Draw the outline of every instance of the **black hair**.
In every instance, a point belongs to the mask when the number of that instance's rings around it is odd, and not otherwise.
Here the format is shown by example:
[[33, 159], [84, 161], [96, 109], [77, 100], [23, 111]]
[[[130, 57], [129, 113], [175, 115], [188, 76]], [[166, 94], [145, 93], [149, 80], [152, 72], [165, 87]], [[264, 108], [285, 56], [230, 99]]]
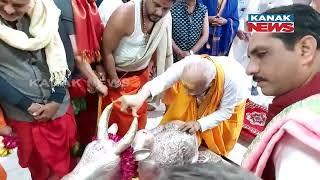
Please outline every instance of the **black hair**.
[[251, 173], [247, 171], [242, 169], [238, 166], [220, 162], [221, 163], [202, 163], [192, 164], [181, 166], [173, 167], [163, 170], [159, 179], [160, 180], [223, 180], [257, 180], [261, 179], [255, 176]]
[[319, 13], [310, 6], [309, 5], [297, 4], [292, 4], [294, 5], [282, 6], [270, 9], [263, 13], [264, 14], [293, 14], [294, 16], [294, 33], [273, 33], [272, 36], [276, 38], [279, 38], [285, 45], [288, 50], [293, 50], [296, 43], [305, 36], [307, 35], [311, 35], [312, 36], [316, 39], [317, 43], [317, 49], [320, 49], [320, 13]]

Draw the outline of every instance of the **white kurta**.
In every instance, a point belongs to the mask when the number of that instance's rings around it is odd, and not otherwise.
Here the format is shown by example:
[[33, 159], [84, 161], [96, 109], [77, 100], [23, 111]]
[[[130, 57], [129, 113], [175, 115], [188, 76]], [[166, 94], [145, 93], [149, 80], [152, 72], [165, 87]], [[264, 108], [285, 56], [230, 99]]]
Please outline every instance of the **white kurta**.
[[[248, 83], [244, 69], [239, 63], [234, 60], [224, 56], [220, 56], [218, 57], [211, 57], [214, 59], [220, 64], [221, 64], [224, 71], [225, 76], [224, 85], [224, 92], [219, 108], [213, 113], [198, 120], [200, 124], [202, 131], [205, 131], [212, 128], [217, 126], [223, 121], [229, 119], [234, 111], [235, 106], [236, 106], [241, 102], [249, 96], [248, 91], [246, 87], [249, 87], [246, 84], [250, 83], [250, 80]], [[185, 66], [199, 59], [194, 59], [190, 56], [186, 58], [175, 63], [170, 67], [162, 74], [146, 84], [143, 88], [151, 92], [152, 96], [153, 97], [163, 92], [167, 89], [174, 85], [178, 81], [179, 81]], [[208, 61], [210, 66], [214, 67], [214, 62]]]
[[[248, 42], [243, 40], [240, 40], [238, 36], [236, 36], [232, 44], [229, 55], [231, 58], [237, 60], [245, 69], [247, 65], [249, 61], [249, 60], [247, 56], [247, 52]], [[239, 24], [239, 26], [238, 30], [245, 32], [247, 32], [247, 27], [246, 23], [248, 14], [248, 8], [250, 4], [249, 0], [239, 0], [238, 3]]]

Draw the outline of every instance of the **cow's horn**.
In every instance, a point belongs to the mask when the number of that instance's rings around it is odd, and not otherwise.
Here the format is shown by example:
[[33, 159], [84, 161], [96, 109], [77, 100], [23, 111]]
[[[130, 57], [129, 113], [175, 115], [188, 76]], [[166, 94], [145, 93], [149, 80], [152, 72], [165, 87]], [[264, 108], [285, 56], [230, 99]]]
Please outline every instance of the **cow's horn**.
[[98, 126], [97, 139], [101, 139], [100, 140], [104, 139], [108, 139], [108, 124], [109, 120], [113, 105], [113, 103], [112, 103], [108, 105], [103, 111], [99, 120]]
[[116, 150], [115, 152], [116, 154], [120, 154], [131, 145], [135, 137], [138, 127], [138, 119], [135, 117], [133, 120], [131, 125], [128, 131], [122, 139], [118, 142], [116, 146]]

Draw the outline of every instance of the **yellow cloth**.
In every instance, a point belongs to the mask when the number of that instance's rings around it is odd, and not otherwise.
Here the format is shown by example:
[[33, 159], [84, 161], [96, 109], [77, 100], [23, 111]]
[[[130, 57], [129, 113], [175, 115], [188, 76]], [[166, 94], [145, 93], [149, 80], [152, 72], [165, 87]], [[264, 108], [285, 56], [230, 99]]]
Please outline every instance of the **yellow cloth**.
[[[199, 108], [197, 105], [196, 98], [192, 96], [188, 95], [187, 91], [183, 85], [179, 82], [166, 92], [164, 99], [165, 102], [169, 104], [169, 107], [162, 120], [160, 124], [165, 124], [171, 121], [178, 120], [184, 121], [186, 122], [195, 121], [216, 111], [218, 108], [224, 93], [224, 72], [220, 64], [209, 58], [207, 58], [215, 63], [217, 74], [215, 79], [212, 83], [212, 85], [206, 96], [204, 101], [200, 104]], [[209, 149], [214, 152], [221, 155], [227, 155], [231, 151], [238, 139], [243, 123], [243, 119], [245, 107], [245, 101], [239, 104], [235, 109], [230, 119], [224, 121], [217, 126], [204, 132], [197, 132], [199, 142], [204, 142]]]

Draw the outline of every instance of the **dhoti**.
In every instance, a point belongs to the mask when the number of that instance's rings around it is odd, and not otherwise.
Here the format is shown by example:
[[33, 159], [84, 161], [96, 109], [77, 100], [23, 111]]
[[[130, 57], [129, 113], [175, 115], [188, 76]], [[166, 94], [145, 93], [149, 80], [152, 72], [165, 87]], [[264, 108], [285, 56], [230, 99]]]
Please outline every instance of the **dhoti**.
[[92, 139], [96, 134], [96, 125], [98, 106], [98, 95], [96, 94], [91, 94], [87, 92], [87, 80], [83, 78], [78, 78], [80, 79], [74, 79], [71, 81], [71, 85], [68, 90], [69, 90], [72, 101], [78, 98], [84, 98], [86, 102], [86, 109], [84, 110], [81, 109], [79, 113], [76, 115], [78, 134], [78, 139], [79, 143], [83, 146], [85, 146], [92, 141]]
[[[104, 109], [107, 105], [116, 100], [123, 95], [132, 95], [137, 93], [141, 89], [143, 85], [147, 83], [149, 79], [149, 73], [148, 68], [140, 71], [132, 72], [118, 72], [118, 76], [121, 80], [122, 86], [119, 88], [115, 89], [108, 87], [109, 88], [107, 97], [103, 98], [102, 107]], [[120, 109], [121, 107], [119, 103], [114, 103], [113, 107], [109, 121], [109, 125], [116, 123], [118, 126], [118, 135], [124, 136], [128, 130], [132, 122], [133, 118], [131, 111], [125, 112], [121, 112]], [[147, 103], [145, 102], [141, 107], [137, 113], [139, 117], [138, 120], [138, 129], [144, 129], [146, 124], [147, 118]]]
[[18, 149], [19, 164], [24, 168], [29, 168], [33, 180], [46, 180], [52, 177], [62, 177], [68, 173], [71, 169], [73, 164], [72, 163], [70, 151], [76, 140], [76, 126], [72, 107], [70, 106], [65, 115], [54, 120], [45, 122], [25, 122], [13, 120], [10, 121], [14, 131], [17, 135], [18, 139], [17, 143]]

